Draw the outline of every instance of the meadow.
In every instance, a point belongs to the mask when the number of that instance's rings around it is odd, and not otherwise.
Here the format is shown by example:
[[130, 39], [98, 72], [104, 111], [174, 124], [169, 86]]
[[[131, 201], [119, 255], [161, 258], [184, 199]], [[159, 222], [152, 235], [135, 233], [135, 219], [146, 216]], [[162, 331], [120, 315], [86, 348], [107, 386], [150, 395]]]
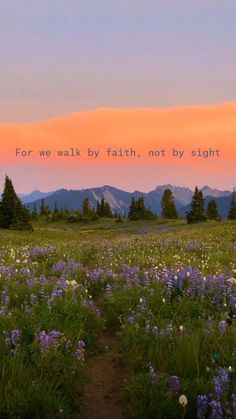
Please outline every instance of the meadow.
[[183, 222], [161, 223], [157, 221], [117, 223], [113, 221], [103, 221], [78, 226], [56, 223], [37, 223], [33, 232], [0, 231], [0, 416], [5, 419], [83, 418], [83, 390], [89, 383], [86, 366], [90, 359], [101, 352], [98, 336], [108, 333], [118, 336], [122, 367], [127, 378], [121, 385], [125, 394], [126, 402], [124, 417], [137, 419], [172, 418], [236, 418], [236, 222], [209, 222], [190, 226]]

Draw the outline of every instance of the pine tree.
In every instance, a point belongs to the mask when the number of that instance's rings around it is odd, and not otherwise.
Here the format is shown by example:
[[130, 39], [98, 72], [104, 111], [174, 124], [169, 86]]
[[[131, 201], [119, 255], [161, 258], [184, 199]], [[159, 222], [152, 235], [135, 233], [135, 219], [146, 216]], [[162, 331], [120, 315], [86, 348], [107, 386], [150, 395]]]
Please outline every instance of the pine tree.
[[26, 207], [22, 204], [20, 200], [17, 203], [12, 221], [10, 227], [11, 229], [20, 230], [33, 230], [32, 226], [30, 222], [30, 213], [27, 207]]
[[34, 202], [33, 208], [31, 214], [31, 219], [33, 220], [37, 220], [38, 216], [38, 213], [36, 203]]
[[57, 205], [56, 201], [54, 204], [54, 209], [52, 215], [52, 221], [58, 221], [60, 217], [59, 211]]
[[66, 219], [71, 215], [69, 210], [65, 207], [61, 207], [60, 210], [59, 215], [61, 219]]
[[144, 219], [146, 214], [146, 210], [147, 212], [144, 202], [144, 196], [142, 195], [137, 201], [137, 210], [139, 219]]
[[162, 209], [162, 216], [165, 218], [172, 219], [176, 219], [178, 218], [178, 214], [176, 209], [174, 200], [174, 196], [171, 190], [170, 189], [166, 189], [163, 194], [162, 197], [161, 203]]
[[104, 198], [101, 199], [100, 208], [100, 216], [103, 217], [105, 216], [105, 202]]
[[132, 196], [132, 200], [130, 205], [129, 208], [128, 218], [131, 220], [151, 219], [153, 219], [157, 217], [152, 213], [150, 209], [145, 207], [144, 198], [142, 195], [141, 197], [136, 200]]
[[0, 206], [0, 227], [6, 229], [12, 228], [17, 229], [32, 229], [32, 226], [30, 222], [30, 214], [26, 207], [22, 204], [19, 198], [16, 193], [12, 182], [8, 176], [6, 176], [5, 181], [4, 189]]
[[204, 200], [202, 191], [200, 190], [196, 187], [195, 190], [192, 200], [191, 205], [190, 211], [188, 212], [186, 216], [188, 224], [189, 223], [195, 223], [199, 222], [206, 221], [206, 218], [204, 208]]
[[131, 202], [131, 203], [129, 207], [128, 218], [131, 220], [137, 220], [139, 219], [138, 208], [138, 201], [135, 200], [133, 196]]
[[102, 217], [113, 218], [113, 214], [109, 203], [104, 200], [106, 199], [102, 198], [100, 203], [98, 200], [97, 203], [96, 212], [99, 217]]
[[107, 202], [105, 202], [105, 205], [104, 216], [108, 218], [113, 218], [113, 214], [109, 203]]
[[228, 217], [226, 217], [230, 220], [235, 220], [236, 218], [236, 192], [235, 187], [233, 191], [233, 192], [230, 206], [228, 214]]
[[97, 201], [97, 202], [96, 206], [97, 204], [96, 209], [97, 215], [100, 216], [101, 214], [101, 206], [99, 201]]
[[46, 211], [44, 199], [42, 199], [41, 202], [40, 211], [40, 215], [46, 215]]
[[216, 201], [212, 199], [212, 200], [209, 201], [207, 208], [207, 218], [210, 220], [219, 220], [220, 218], [218, 211], [217, 205]]
[[90, 212], [90, 203], [88, 198], [85, 198], [82, 205], [82, 211], [84, 216], [88, 216]]
[[48, 218], [51, 214], [51, 211], [49, 205], [45, 205], [45, 214]]

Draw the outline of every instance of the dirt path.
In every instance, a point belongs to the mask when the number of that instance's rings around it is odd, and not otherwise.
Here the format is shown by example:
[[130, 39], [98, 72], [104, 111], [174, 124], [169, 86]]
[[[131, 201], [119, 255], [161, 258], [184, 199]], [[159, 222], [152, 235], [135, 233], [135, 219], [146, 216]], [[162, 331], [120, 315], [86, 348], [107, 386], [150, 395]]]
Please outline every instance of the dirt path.
[[124, 412], [125, 408], [125, 395], [122, 386], [126, 377], [120, 363], [121, 358], [121, 354], [119, 351], [119, 337], [116, 335], [109, 335], [108, 332], [99, 338], [99, 342], [102, 348], [102, 353], [97, 354], [88, 360], [85, 370], [90, 380], [90, 382], [85, 389], [83, 396], [83, 406], [80, 414], [80, 418], [87, 419], [123, 419], [126, 417]]

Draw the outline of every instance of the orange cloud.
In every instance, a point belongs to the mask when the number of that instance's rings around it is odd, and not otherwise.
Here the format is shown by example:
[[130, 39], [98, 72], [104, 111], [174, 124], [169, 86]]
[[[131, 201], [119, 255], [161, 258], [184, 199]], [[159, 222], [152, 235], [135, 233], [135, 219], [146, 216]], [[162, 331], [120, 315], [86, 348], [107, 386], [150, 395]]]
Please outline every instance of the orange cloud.
[[[92, 111], [78, 113], [40, 123], [12, 125], [6, 124], [0, 124], [0, 162], [6, 164], [22, 165], [35, 163], [45, 165], [60, 165], [65, 166], [77, 164], [87, 165], [89, 161], [93, 164], [141, 164], [145, 165], [154, 163], [179, 165], [183, 163], [196, 165], [201, 164], [211, 171], [218, 164], [235, 162], [236, 150], [236, 103], [220, 104], [221, 105], [183, 107], [163, 109], [100, 109]], [[108, 146], [112, 149], [134, 149], [140, 154], [140, 158], [109, 158], [106, 153]], [[221, 154], [219, 159], [191, 158], [191, 150], [198, 150], [219, 149]], [[60, 158], [55, 155], [57, 150], [72, 148], [79, 148], [82, 154], [81, 158], [72, 157]], [[185, 159], [172, 159], [171, 152], [173, 147], [185, 151]], [[148, 158], [148, 150], [166, 150], [166, 157]], [[100, 151], [98, 159], [89, 159], [86, 155], [88, 147]], [[16, 148], [32, 151], [31, 157], [16, 157]], [[52, 158], [39, 158], [38, 150], [52, 150]]]

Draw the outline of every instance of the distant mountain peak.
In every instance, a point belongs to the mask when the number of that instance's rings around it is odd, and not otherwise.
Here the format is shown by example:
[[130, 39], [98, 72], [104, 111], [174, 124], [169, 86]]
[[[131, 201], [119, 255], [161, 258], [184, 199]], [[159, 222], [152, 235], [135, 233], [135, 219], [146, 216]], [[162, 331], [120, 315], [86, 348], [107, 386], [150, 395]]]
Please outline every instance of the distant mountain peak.
[[[96, 208], [97, 201], [101, 200], [103, 198], [110, 204], [113, 211], [119, 213], [127, 213], [131, 201], [133, 196], [137, 198], [144, 195], [146, 205], [155, 213], [160, 214], [161, 212], [161, 200], [164, 190], [168, 188], [174, 193], [176, 208], [181, 213], [181, 209], [190, 203], [193, 195], [193, 191], [187, 187], [175, 186], [168, 184], [156, 186], [155, 190], [148, 192], [143, 192], [139, 191], [129, 192], [107, 185], [91, 188], [76, 190], [71, 190], [63, 188], [53, 192], [43, 193], [37, 190], [33, 191], [29, 196], [23, 198], [23, 202], [29, 203], [30, 207], [33, 207], [35, 201], [37, 208], [40, 208], [42, 198], [45, 198], [45, 203], [53, 210], [56, 201], [58, 207], [65, 207], [69, 209], [74, 209], [81, 208], [84, 199], [88, 198], [92, 206]], [[213, 197], [220, 202], [222, 211], [222, 216], [225, 216], [225, 207], [224, 200], [229, 198], [230, 193], [204, 186], [204, 196], [207, 192], [208, 200]]]
[[212, 188], [207, 185], [204, 185], [201, 189], [205, 197], [208, 196], [214, 197], [216, 198], [224, 196], [228, 196], [231, 195], [232, 192], [228, 191], [224, 191], [216, 189], [217, 188]]
[[20, 197], [23, 203], [27, 204], [35, 201], [39, 199], [43, 199], [49, 196], [55, 192], [41, 192], [40, 190], [36, 189], [29, 194], [20, 195]]

